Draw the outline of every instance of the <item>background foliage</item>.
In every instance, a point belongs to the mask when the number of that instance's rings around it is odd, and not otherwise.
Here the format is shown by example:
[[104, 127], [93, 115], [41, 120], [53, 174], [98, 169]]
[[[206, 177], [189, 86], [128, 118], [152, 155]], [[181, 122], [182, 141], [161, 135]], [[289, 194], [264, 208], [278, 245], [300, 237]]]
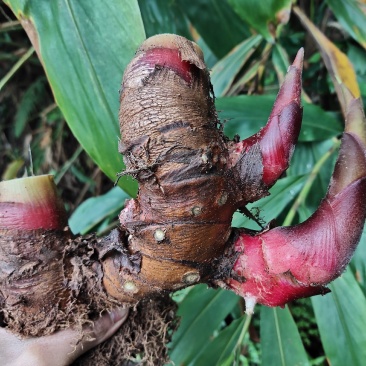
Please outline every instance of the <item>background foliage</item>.
[[[210, 69], [220, 117], [229, 136], [237, 134], [244, 138], [254, 133], [265, 124], [277, 91], [289, 64], [300, 47], [306, 48], [303, 81], [304, 123], [291, 165], [285, 176], [271, 190], [271, 195], [248, 207], [266, 224], [275, 218], [278, 224], [293, 224], [306, 219], [316, 208], [325, 193], [336, 156], [343, 122], [339, 83], [344, 83], [357, 96], [366, 99], [366, 3], [361, 0], [325, 1], [253, 0], [122, 0], [110, 2], [65, 0], [46, 1], [28, 0], [5, 0], [19, 21], [3, 2], [0, 6], [0, 159], [2, 180], [28, 174], [55, 173], [62, 194], [72, 215], [69, 222], [74, 233], [85, 233], [91, 230], [103, 233], [116, 224], [116, 214], [123, 206], [125, 198], [136, 193], [136, 183], [131, 179], [120, 180], [119, 187], [112, 188], [116, 173], [124, 168], [118, 152], [118, 91], [123, 71], [137, 47], [145, 37], [164, 32], [177, 33], [196, 41], [204, 51], [206, 61]], [[298, 301], [281, 310], [257, 306], [253, 319], [244, 315], [245, 303], [234, 294], [221, 290], [213, 290], [201, 285], [174, 294], [182, 321], [171, 345], [171, 359], [179, 365], [363, 365], [366, 358], [366, 236], [365, 232], [353, 259], [345, 274], [330, 285], [331, 294]], [[233, 225], [259, 229], [257, 225], [238, 213], [234, 215]], [[21, 27], [40, 42], [36, 48], [40, 62]]]

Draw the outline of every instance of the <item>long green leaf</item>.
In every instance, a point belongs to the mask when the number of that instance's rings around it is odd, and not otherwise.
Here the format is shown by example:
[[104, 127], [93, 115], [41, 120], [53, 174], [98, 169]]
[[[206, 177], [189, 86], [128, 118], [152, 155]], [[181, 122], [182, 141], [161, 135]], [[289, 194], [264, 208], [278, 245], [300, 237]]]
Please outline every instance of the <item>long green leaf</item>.
[[235, 13], [226, 0], [196, 0], [187, 2], [186, 0], [176, 0], [182, 13], [189, 19], [193, 26], [198, 32], [208, 46], [218, 58], [222, 58], [233, 48], [238, 44], [251, 35], [245, 22], [241, 20], [239, 16]]
[[287, 23], [291, 9], [292, 0], [286, 0], [229, 0], [229, 2], [238, 15], [244, 20], [253, 28], [263, 35], [269, 42], [274, 42], [276, 35], [275, 33], [277, 25], [283, 23]]
[[348, 50], [347, 55], [349, 59], [353, 65], [355, 70], [358, 83], [360, 88], [361, 95], [363, 98], [364, 104], [365, 106], [366, 88], [366, 52], [356, 45], [348, 44]]
[[205, 285], [198, 285], [189, 292], [179, 306], [178, 314], [181, 318], [181, 323], [178, 330], [173, 336], [170, 354], [171, 360], [177, 365], [187, 365], [191, 362], [198, 356], [213, 334], [219, 327], [220, 324], [231, 311], [238, 301], [238, 297], [234, 293], [223, 290], [206, 289]]
[[211, 82], [212, 82], [215, 94], [218, 97], [225, 95], [234, 80], [234, 79], [241, 69], [246, 62], [253, 53], [260, 43], [262, 39], [261, 35], [257, 35], [249, 38], [241, 43], [237, 46], [225, 57], [218, 62], [213, 68], [211, 74]]
[[175, 1], [157, 0], [138, 0], [139, 5], [147, 38], [156, 34], [169, 33], [177, 34], [191, 39], [191, 35], [189, 31], [188, 22]]
[[261, 308], [260, 331], [262, 346], [262, 364], [265, 365], [288, 366], [301, 366], [310, 365], [296, 325], [287, 306], [283, 309], [275, 308], [268, 308], [263, 306]]
[[120, 211], [124, 206], [126, 198], [127, 199], [131, 197], [119, 187], [114, 187], [107, 193], [98, 197], [93, 197], [88, 199], [79, 206], [72, 215], [69, 220], [69, 224], [71, 231], [75, 234], [81, 234], [83, 235], [88, 232], [106, 218], [111, 215]]
[[200, 47], [204, 55], [205, 64], [209, 70], [217, 63], [218, 59], [216, 56], [208, 46], [205, 42], [201, 36], [199, 39], [195, 40], [195, 41]]
[[228, 359], [234, 357], [233, 352], [235, 348], [245, 322], [246, 317], [244, 316], [240, 318], [235, 320], [227, 327], [216, 336], [213, 340], [209, 342], [203, 350], [199, 357], [196, 359], [192, 365], [199, 366], [221, 366], [224, 364], [226, 364]]
[[282, 83], [285, 77], [287, 71], [290, 64], [289, 58], [287, 54], [285, 49], [279, 44], [275, 44], [273, 48], [272, 59], [274, 68], [275, 68], [278, 78], [279, 82]]
[[[118, 93], [124, 69], [145, 36], [137, 0], [127, 0], [102, 2], [97, 0], [80, 1], [72, 0], [39, 1], [34, 0], [6, 0], [17, 17], [29, 28], [31, 23], [39, 42], [39, 50], [45, 70], [56, 100], [72, 131], [86, 151], [108, 176], [114, 180], [116, 173], [122, 170], [123, 166], [121, 157], [117, 151], [119, 132], [117, 117], [118, 113]], [[130, 193], [135, 192], [135, 184], [130, 180], [124, 180], [123, 188]]]
[[45, 92], [46, 79], [44, 77], [40, 77], [30, 85], [23, 95], [20, 101], [14, 120], [14, 133], [16, 137], [20, 137], [26, 125], [32, 114], [36, 109], [40, 101], [44, 98]]
[[331, 293], [324, 296], [317, 296], [312, 298], [313, 305], [319, 329], [324, 350], [329, 361], [332, 366], [342, 366], [346, 365], [361, 366], [365, 365], [366, 355], [366, 298], [351, 271], [347, 270], [344, 274], [330, 285]]
[[[331, 149], [334, 144], [332, 138], [327, 140], [318, 142], [301, 142], [297, 144], [291, 162], [289, 169], [287, 171], [287, 176], [297, 176], [303, 174], [309, 174], [317, 162]], [[304, 206], [312, 212], [317, 208], [321, 200], [325, 195], [330, 182], [330, 178], [333, 171], [334, 165], [337, 155], [336, 151], [329, 160], [328, 159], [322, 167], [317, 175], [305, 202]], [[301, 222], [302, 221], [308, 218], [300, 215]]]
[[254, 61], [245, 66], [241, 74], [238, 78], [239, 79], [235, 80], [229, 91], [227, 92], [227, 96], [239, 94], [241, 90], [244, 90], [245, 85], [251, 80], [255, 78], [260, 72], [263, 63], [261, 59], [258, 59]]
[[366, 296], [366, 224], [365, 224], [360, 242], [356, 250], [351, 262], [351, 266], [357, 280], [360, 284], [361, 288]]
[[328, 5], [330, 6], [336, 17], [349, 34], [366, 49], [366, 30], [365, 26], [366, 22], [366, 4], [360, 1], [356, 0], [327, 0]]
[[[259, 209], [259, 216], [263, 221], [267, 223], [276, 218], [295, 197], [302, 187], [305, 180], [306, 176], [297, 176], [295, 177], [287, 177], [279, 180], [270, 190], [270, 195], [256, 202], [247, 205], [247, 208], [252, 211], [253, 215]], [[261, 228], [253, 221], [239, 213], [235, 213], [232, 222], [232, 226], [237, 227], [244, 227], [255, 230], [259, 230]]]
[[[268, 118], [275, 99], [275, 95], [251, 96], [246, 95], [242, 96], [218, 98], [216, 102], [216, 108], [220, 111], [219, 116], [221, 120], [226, 122], [224, 131], [229, 137], [233, 137], [235, 134], [239, 134], [241, 138], [245, 138], [257, 132], [260, 128], [264, 126]], [[324, 111], [320, 107], [310, 104], [305, 104], [302, 127], [298, 141], [321, 141], [336, 136], [343, 131], [342, 125], [333, 115]]]

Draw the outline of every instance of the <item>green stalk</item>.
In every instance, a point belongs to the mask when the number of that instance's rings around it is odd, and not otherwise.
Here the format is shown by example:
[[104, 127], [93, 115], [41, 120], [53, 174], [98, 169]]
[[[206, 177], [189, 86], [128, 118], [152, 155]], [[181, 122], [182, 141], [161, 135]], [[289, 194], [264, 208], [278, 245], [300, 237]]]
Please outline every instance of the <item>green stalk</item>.
[[10, 79], [20, 68], [24, 63], [28, 60], [35, 50], [33, 46], [29, 48], [29, 49], [14, 65], [9, 71], [0, 81], [0, 92], [5, 85]]
[[0, 33], [5, 32], [11, 31], [14, 30], [22, 29], [22, 27], [20, 23], [20, 21], [16, 20], [10, 20], [12, 21], [5, 22], [1, 24], [0, 25]]
[[247, 314], [246, 317], [246, 319], [244, 324], [237, 342], [235, 347], [234, 352], [235, 353], [238, 351], [240, 346], [243, 342], [245, 336], [249, 328], [252, 318], [252, 314]]
[[318, 161], [313, 167], [303, 187], [289, 211], [283, 223], [283, 226], [289, 226], [292, 222], [300, 205], [303, 204], [307, 197], [314, 182], [314, 181], [323, 165], [334, 152], [335, 150], [339, 148], [341, 141], [338, 139], [334, 139], [334, 142], [332, 146]]
[[81, 153], [83, 151], [83, 147], [81, 146], [79, 146], [72, 156], [64, 165], [60, 171], [55, 177], [55, 182], [57, 185], [68, 170], [70, 168]]

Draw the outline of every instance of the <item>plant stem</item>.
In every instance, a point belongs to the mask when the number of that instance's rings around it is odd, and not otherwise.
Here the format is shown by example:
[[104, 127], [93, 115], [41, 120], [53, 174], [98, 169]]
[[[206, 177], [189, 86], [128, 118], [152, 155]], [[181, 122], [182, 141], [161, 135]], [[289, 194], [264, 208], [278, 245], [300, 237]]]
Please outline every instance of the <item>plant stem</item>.
[[58, 184], [62, 178], [75, 161], [83, 150], [83, 146], [79, 146], [72, 156], [64, 165], [60, 171], [55, 177], [55, 183]]
[[0, 24], [0, 33], [2, 32], [6, 32], [14, 30], [22, 29], [22, 27], [20, 23], [20, 21], [16, 20], [11, 20], [7, 22], [5, 22]]
[[0, 81], [0, 92], [5, 85], [10, 79], [18, 70], [28, 59], [33, 54], [34, 50], [35, 50], [33, 46], [29, 48], [29, 49], [14, 65], [9, 71]]
[[320, 170], [324, 164], [327, 160], [334, 152], [340, 145], [341, 141], [338, 139], [334, 139], [334, 142], [332, 146], [318, 161], [313, 167], [313, 168], [310, 172], [308, 177], [303, 187], [289, 211], [283, 223], [283, 226], [287, 226], [291, 225], [297, 211], [301, 204], [303, 204], [310, 191], [315, 179], [319, 173]]
[[252, 314], [248, 314], [247, 313], [245, 322], [244, 324], [237, 342], [235, 347], [234, 352], [235, 353], [237, 352], [240, 346], [243, 342], [245, 336], [247, 332], [252, 319]]

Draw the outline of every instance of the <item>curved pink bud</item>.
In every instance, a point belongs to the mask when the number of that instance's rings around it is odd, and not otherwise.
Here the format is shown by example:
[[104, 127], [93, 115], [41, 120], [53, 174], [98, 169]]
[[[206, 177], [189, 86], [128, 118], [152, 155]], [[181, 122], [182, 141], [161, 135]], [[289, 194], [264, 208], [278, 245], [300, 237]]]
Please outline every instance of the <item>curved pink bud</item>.
[[[258, 303], [270, 306], [282, 306], [288, 302], [297, 298], [306, 297], [325, 292], [321, 286], [310, 286], [299, 283], [289, 270], [281, 273], [277, 273], [269, 268], [264, 251], [266, 247], [266, 239], [261, 235], [253, 236], [244, 232], [241, 232], [235, 243], [235, 251], [240, 253], [233, 268], [234, 279], [230, 279], [228, 286], [245, 299], [246, 303], [246, 311], [251, 313], [254, 304]], [[286, 241], [281, 236], [281, 242]]]
[[234, 145], [232, 155], [232, 164], [235, 165], [240, 159], [242, 154], [246, 154], [252, 149], [259, 145], [262, 161], [263, 170], [262, 175], [262, 181], [268, 187], [272, 186], [287, 168], [300, 132], [302, 116], [301, 99], [301, 76], [303, 63], [304, 51], [301, 47], [293, 63], [289, 68], [283, 84], [280, 89], [273, 108], [266, 126], [256, 134]]
[[254, 236], [242, 231], [235, 243], [235, 250], [240, 254], [233, 268], [235, 280], [230, 280], [229, 286], [252, 303], [256, 302], [271, 306], [283, 305], [289, 301], [301, 297], [306, 297], [323, 292], [326, 288], [322, 287], [340, 275], [348, 264], [360, 238], [366, 216], [366, 125], [360, 101], [355, 99], [350, 99], [348, 104], [350, 108], [347, 116], [346, 127], [334, 173], [326, 196], [315, 213], [303, 223], [292, 227], [278, 227]]

